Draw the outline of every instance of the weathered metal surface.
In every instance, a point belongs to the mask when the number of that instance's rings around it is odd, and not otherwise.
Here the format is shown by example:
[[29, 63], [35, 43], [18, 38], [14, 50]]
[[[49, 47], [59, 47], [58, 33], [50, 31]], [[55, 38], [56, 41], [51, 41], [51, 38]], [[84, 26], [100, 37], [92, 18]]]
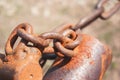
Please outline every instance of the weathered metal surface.
[[20, 42], [18, 42], [18, 46], [17, 44], [15, 48], [15, 43], [18, 38], [17, 31], [19, 29], [24, 29], [26, 32], [31, 33], [32, 33], [32, 27], [28, 24], [21, 24], [19, 25], [14, 29], [10, 35], [6, 44], [6, 46], [5, 51], [6, 49], [6, 55], [4, 59], [1, 59], [0, 70], [0, 80], [22, 80], [20, 79], [25, 80], [42, 80], [42, 71], [41, 67], [39, 63], [39, 61], [41, 57], [41, 51], [37, 48], [32, 45], [28, 45], [28, 41], [27, 41], [23, 39], [20, 40]]
[[48, 71], [46, 75], [44, 76], [43, 80], [102, 80], [103, 75], [105, 72], [111, 61], [111, 52], [109, 48], [104, 45], [96, 39], [93, 37], [87, 35], [81, 34], [82, 40], [78, 47], [77, 46], [74, 50], [75, 53], [76, 51], [77, 55], [71, 58], [67, 57], [63, 58], [59, 58], [59, 56], [55, 61], [51, 67]]
[[[95, 38], [88, 35], [83, 34], [80, 30], [81, 29], [85, 28], [85, 27], [99, 18], [103, 19], [107, 19], [120, 9], [120, 0], [113, 6], [110, 10], [106, 11], [104, 5], [109, 1], [107, 0], [99, 0], [99, 1], [95, 9], [96, 10], [92, 12], [92, 14], [84, 18], [79, 22], [75, 25], [71, 24], [67, 24], [56, 28], [49, 32], [43, 33], [39, 35], [33, 33], [33, 31], [32, 26], [26, 23], [21, 24], [16, 27], [12, 32], [9, 37], [7, 42], [6, 43], [5, 49], [6, 55], [0, 55], [0, 80], [43, 80], [41, 79], [45, 80], [102, 80], [104, 74], [111, 61], [112, 58], [110, 49]], [[52, 59], [55, 60], [55, 61], [44, 77], [44, 79], [42, 73], [42, 68], [48, 59]], [[15, 46], [15, 44], [17, 41], [18, 37], [22, 38], [21, 39], [19, 43]], [[53, 44], [52, 45], [52, 46], [49, 45]]]
[[21, 43], [19, 47], [17, 47], [16, 51], [15, 49], [14, 55], [9, 55], [5, 57], [5, 62], [4, 60], [2, 64], [0, 64], [0, 80], [22, 80], [20, 79], [25, 80], [42, 80], [42, 70], [39, 64], [39, 60], [41, 56], [41, 54], [40, 50], [34, 47], [30, 47], [26, 46], [25, 45]]
[[[13, 53], [13, 47], [15, 43], [18, 38], [17, 31], [19, 29], [23, 29], [28, 33], [32, 33], [33, 31], [31, 30], [33, 30], [31, 25], [26, 23], [24, 23], [19, 25], [11, 32], [11, 33], [6, 43], [5, 48], [6, 55], [14, 54]], [[27, 42], [28, 42], [28, 41], [27, 40]]]

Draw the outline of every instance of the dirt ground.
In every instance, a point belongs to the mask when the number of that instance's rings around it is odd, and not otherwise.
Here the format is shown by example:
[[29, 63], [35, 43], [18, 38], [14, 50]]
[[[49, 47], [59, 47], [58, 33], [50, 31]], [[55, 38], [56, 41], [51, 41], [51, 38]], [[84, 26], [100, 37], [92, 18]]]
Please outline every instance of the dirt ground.
[[[81, 19], [85, 16], [86, 16], [93, 11], [95, 4], [96, 6], [97, 0], [91, 0], [93, 1], [87, 0], [45, 0], [0, 0], [0, 53], [4, 53], [4, 50], [5, 44], [10, 33], [17, 25], [21, 23], [26, 22], [32, 25], [36, 34], [41, 34], [41, 33], [49, 31], [53, 29], [57, 26], [64, 23], [71, 23], [75, 24]], [[112, 49], [113, 59], [111, 65], [105, 75], [103, 80], [120, 80], [120, 67], [119, 69], [120, 63], [120, 9], [116, 14], [109, 19], [107, 20], [103, 20], [99, 19], [97, 20], [93, 23], [83, 30], [83, 33], [89, 34], [96, 37], [101, 41], [106, 44]], [[113, 1], [111, 0], [112, 2], [108, 4], [108, 6], [111, 5], [114, 0]]]

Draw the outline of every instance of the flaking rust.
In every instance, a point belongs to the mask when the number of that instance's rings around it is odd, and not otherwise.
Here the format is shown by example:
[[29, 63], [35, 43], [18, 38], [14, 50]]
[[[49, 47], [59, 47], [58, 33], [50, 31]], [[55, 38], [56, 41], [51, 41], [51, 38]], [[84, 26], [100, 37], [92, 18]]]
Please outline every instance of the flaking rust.
[[74, 52], [78, 53], [77, 54], [77, 55], [71, 58], [67, 57], [63, 58], [58, 57], [53, 64], [44, 77], [43, 80], [102, 80], [104, 74], [106, 70], [111, 62], [112, 57], [111, 52], [111, 51], [107, 46], [103, 44], [95, 38], [88, 35], [82, 34], [80, 34], [82, 39], [82, 40], [78, 46], [74, 49]]
[[[16, 41], [18, 40], [18, 35], [17, 33], [18, 29], [23, 29], [28, 33], [32, 33], [32, 29], [31, 25], [27, 24], [28, 23], [24, 23], [19, 25], [11, 32], [11, 33], [7, 41], [5, 49], [6, 54], [4, 58], [1, 58], [0, 69], [0, 80], [42, 80], [42, 69], [39, 63], [40, 58], [42, 57], [40, 49], [32, 45], [34, 44], [29, 45], [31, 44], [28, 45], [29, 41], [27, 41], [21, 38], [20, 41], [19, 43], [18, 41], [18, 45]], [[16, 42], [16, 47], [15, 45]]]
[[0, 65], [0, 80], [42, 80], [42, 70], [39, 64], [39, 60], [41, 56], [41, 53], [39, 49], [34, 47], [25, 45], [24, 43], [20, 43], [14, 51], [13, 55], [7, 55], [3, 61]]

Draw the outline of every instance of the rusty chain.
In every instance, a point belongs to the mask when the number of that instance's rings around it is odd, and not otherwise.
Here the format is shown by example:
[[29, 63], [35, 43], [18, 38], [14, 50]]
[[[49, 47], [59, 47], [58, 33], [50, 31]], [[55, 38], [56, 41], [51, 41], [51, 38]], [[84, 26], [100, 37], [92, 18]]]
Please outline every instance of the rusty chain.
[[[11, 33], [6, 43], [5, 48], [6, 57], [2, 60], [0, 59], [1, 64], [0, 73], [3, 74], [5, 71], [5, 76], [6, 76], [6, 71], [3, 70], [5, 69], [3, 68], [9, 69], [13, 68], [11, 69], [15, 70], [15, 74], [12, 74], [12, 77], [16, 78], [15, 80], [19, 80], [22, 78], [18, 79], [17, 78], [22, 75], [23, 79], [25, 76], [25, 80], [31, 80], [29, 79], [37, 80], [41, 80], [43, 76], [42, 73], [42, 68], [45, 64], [48, 59], [51, 60], [56, 60], [46, 74], [43, 80], [49, 80], [50, 76], [51, 80], [60, 80], [65, 79], [63, 80], [70, 80], [71, 78], [71, 72], [74, 71], [72, 74], [74, 76], [81, 77], [86, 80], [99, 80], [97, 79], [102, 80], [105, 71], [109, 65], [111, 61], [112, 58], [110, 49], [105, 45], [100, 42], [96, 38], [83, 34], [81, 34], [81, 30], [88, 26], [91, 23], [95, 21], [99, 18], [103, 20], [105, 20], [109, 18], [120, 9], [120, 0], [117, 0], [113, 6], [107, 10], [105, 5], [111, 0], [99, 0], [93, 12], [88, 16], [79, 21], [76, 25], [71, 24], [67, 24], [63, 25], [57, 27], [51, 31], [40, 34], [39, 35], [34, 33], [31, 25], [27, 23], [23, 23], [17, 26]], [[66, 74], [70, 76], [66, 79], [66, 75], [63, 74]], [[84, 68], [86, 73], [84, 74], [83, 68]], [[92, 71], [94, 68], [94, 70], [91, 74], [91, 69]], [[54, 74], [58, 74], [55, 77]], [[35, 79], [35, 78], [39, 78], [40, 79]], [[64, 66], [64, 67], [61, 66], [65, 65]], [[92, 75], [97, 75], [95, 76]], [[12, 80], [14, 79], [9, 79]], [[79, 80], [81, 79], [76, 79]]]
[[[18, 27], [13, 31], [8, 39], [5, 50], [6, 50], [6, 54], [9, 55], [7, 54], [12, 54], [13, 48], [13, 46], [15, 42], [16, 41], [18, 36], [27, 41], [32, 43], [36, 46], [40, 46], [44, 48], [43, 51], [43, 53], [53, 53], [52, 55], [56, 52], [57, 55], [61, 57], [66, 56], [71, 57], [75, 55], [76, 53], [72, 51], [80, 42], [81, 40], [81, 36], [77, 35], [81, 33], [80, 30], [81, 29], [85, 28], [88, 25], [93, 22], [97, 19], [99, 18], [104, 19], [104, 20], [109, 18], [120, 9], [120, 0], [118, 1], [117, 2], [110, 10], [106, 11], [105, 12], [105, 8], [104, 5], [110, 0], [99, 0], [99, 1], [94, 11], [88, 16], [79, 21], [76, 25], [73, 26], [72, 24], [63, 25], [62, 27], [60, 26], [59, 28], [55, 28], [53, 31], [45, 33], [38, 35], [34, 34], [32, 29], [30, 25], [25, 23], [23, 24], [18, 25]], [[53, 45], [52, 47], [49, 47], [50, 43], [54, 44]], [[63, 54], [58, 54], [61, 52]], [[46, 58], [50, 58], [49, 56]]]
[[120, 0], [117, 0], [117, 4], [116, 2], [115, 4], [110, 10], [106, 11], [105, 12], [105, 7], [104, 6], [106, 3], [110, 1], [111, 0], [99, 0], [98, 4], [96, 6], [94, 11], [88, 16], [79, 21], [76, 25], [72, 27], [73, 30], [82, 29], [86, 27], [88, 25], [96, 20], [96, 19], [100, 18], [105, 20], [109, 18], [113, 15], [115, 14], [113, 13], [116, 13], [120, 8]]

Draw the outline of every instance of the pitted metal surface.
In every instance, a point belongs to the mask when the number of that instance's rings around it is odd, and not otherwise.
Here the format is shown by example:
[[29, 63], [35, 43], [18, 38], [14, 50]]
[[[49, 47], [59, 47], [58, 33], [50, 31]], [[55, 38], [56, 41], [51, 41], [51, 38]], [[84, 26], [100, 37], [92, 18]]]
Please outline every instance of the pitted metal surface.
[[82, 39], [81, 43], [74, 49], [74, 52], [78, 53], [77, 54], [77, 55], [71, 58], [57, 58], [49, 70], [46, 75], [45, 75], [43, 80], [102, 80], [103, 75], [106, 69], [109, 65], [111, 61], [111, 53], [110, 49], [93, 37], [86, 35], [83, 34], [81, 35]]
[[25, 80], [42, 80], [42, 70], [39, 64], [39, 60], [41, 57], [41, 52], [39, 51], [40, 50], [34, 47], [26, 46], [24, 44], [20, 44], [20, 46], [15, 50], [15, 54], [13, 55], [9, 55], [5, 57], [5, 60], [7, 61], [3, 61], [3, 64], [1, 64], [0, 71], [0, 79], [3, 80], [22, 80], [20, 79]]

